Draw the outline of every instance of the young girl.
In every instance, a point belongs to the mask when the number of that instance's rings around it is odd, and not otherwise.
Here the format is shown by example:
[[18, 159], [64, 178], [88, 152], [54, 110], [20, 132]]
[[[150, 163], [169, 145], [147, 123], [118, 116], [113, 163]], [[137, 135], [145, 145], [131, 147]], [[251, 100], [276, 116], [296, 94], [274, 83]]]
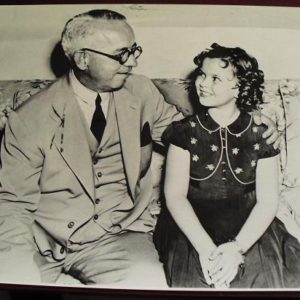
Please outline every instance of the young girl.
[[166, 205], [170, 213], [163, 212], [155, 236], [157, 246], [164, 265], [169, 285], [177, 287], [212, 287], [223, 288], [227, 287], [262, 288], [300, 286], [297, 254], [287, 257], [288, 251], [297, 247], [298, 242], [287, 233], [282, 223], [275, 218], [278, 204], [278, 152], [261, 137], [266, 128], [264, 125], [255, 125], [249, 113], [262, 102], [264, 76], [255, 59], [239, 48], [228, 48], [213, 44], [210, 49], [202, 52], [193, 60], [197, 64], [195, 86], [202, 109], [195, 115], [178, 122], [174, 122], [165, 134], [166, 141], [170, 143], [166, 166], [165, 191]]

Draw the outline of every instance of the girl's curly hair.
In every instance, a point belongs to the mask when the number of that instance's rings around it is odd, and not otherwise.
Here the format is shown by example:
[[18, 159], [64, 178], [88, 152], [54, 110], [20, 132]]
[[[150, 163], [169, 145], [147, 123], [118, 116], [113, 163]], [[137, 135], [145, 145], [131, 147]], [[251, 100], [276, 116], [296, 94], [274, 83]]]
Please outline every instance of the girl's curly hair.
[[234, 73], [238, 79], [239, 85], [239, 93], [237, 101], [237, 105], [241, 110], [250, 111], [257, 108], [262, 101], [264, 86], [264, 73], [260, 70], [256, 59], [248, 54], [246, 51], [238, 47], [230, 48], [221, 46], [216, 43], [212, 43], [211, 48], [202, 52], [194, 58], [194, 63], [198, 66], [195, 72], [195, 76], [197, 76], [198, 70], [201, 69], [203, 62], [205, 58], [220, 58], [225, 64], [224, 69], [231, 65]]

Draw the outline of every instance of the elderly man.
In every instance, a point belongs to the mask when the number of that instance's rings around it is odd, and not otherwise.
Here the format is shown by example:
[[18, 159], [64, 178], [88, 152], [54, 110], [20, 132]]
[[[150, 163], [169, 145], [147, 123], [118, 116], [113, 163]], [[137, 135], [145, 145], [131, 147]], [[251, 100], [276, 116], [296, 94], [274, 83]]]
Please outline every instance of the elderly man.
[[163, 286], [165, 281], [162, 267], [159, 262], [149, 232], [153, 228], [152, 219], [146, 208], [152, 197], [152, 187], [150, 165], [153, 139], [159, 141], [164, 128], [179, 115], [175, 108], [167, 104], [149, 79], [144, 77], [132, 75], [131, 71], [143, 50], [136, 44], [133, 31], [126, 21], [125, 17], [116, 12], [105, 10], [95, 10], [76, 16], [67, 22], [62, 35], [62, 46], [71, 64], [72, 70], [69, 75], [59, 80], [36, 96], [10, 117], [6, 129], [1, 155], [2, 162], [0, 203], [1, 249], [0, 260], [8, 271], [0, 270], [2, 280], [26, 280], [54, 282], [61, 272], [71, 273], [85, 284], [118, 282], [131, 279], [135, 286], [144, 285], [146, 277], [138, 275], [143, 271], [154, 285]]
[[128, 287], [166, 287], [165, 277], [149, 232], [153, 229], [154, 224], [147, 208], [152, 196], [152, 183], [150, 166], [153, 140], [159, 142], [163, 131], [170, 122], [182, 117], [173, 106], [167, 104], [149, 79], [131, 73], [143, 49], [136, 44], [133, 30], [121, 14], [107, 10], [93, 10], [76, 16], [67, 22], [62, 34], [62, 46], [71, 66], [70, 73], [33, 97], [16, 112], [12, 112], [7, 124], [1, 150], [0, 229], [0, 280], [14, 282], [55, 282], [61, 273], [69, 273], [85, 284], [115, 284]]

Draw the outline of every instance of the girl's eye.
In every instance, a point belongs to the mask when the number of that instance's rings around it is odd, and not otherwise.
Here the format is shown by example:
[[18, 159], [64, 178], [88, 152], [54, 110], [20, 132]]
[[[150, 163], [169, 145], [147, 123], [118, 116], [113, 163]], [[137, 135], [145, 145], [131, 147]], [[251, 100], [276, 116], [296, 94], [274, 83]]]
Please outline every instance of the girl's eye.
[[205, 78], [205, 74], [201, 72], [201, 73], [198, 74], [198, 77], [201, 78]]
[[221, 81], [219, 77], [215, 76], [212, 77], [213, 82], [220, 82]]
[[201, 74], [200, 72], [197, 76], [197, 80], [200, 82], [204, 81], [206, 77], [206, 75], [205, 74], [201, 72]]

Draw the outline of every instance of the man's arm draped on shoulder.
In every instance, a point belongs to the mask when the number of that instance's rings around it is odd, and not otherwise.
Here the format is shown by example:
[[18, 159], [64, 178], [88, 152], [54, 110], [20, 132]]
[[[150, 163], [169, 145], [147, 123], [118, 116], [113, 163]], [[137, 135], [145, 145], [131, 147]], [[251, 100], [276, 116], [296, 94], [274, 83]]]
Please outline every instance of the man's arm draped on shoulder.
[[171, 122], [183, 119], [183, 114], [177, 110], [176, 106], [168, 103], [165, 100], [163, 96], [155, 86], [152, 82], [149, 85], [151, 92], [155, 97], [156, 102], [155, 100], [154, 115], [154, 125], [152, 135], [153, 141], [161, 144], [161, 140], [162, 134], [167, 127], [167, 126], [171, 124]]
[[281, 140], [281, 136], [280, 136], [275, 124], [270, 118], [259, 111], [255, 110], [254, 112], [253, 110], [253, 117], [254, 121], [257, 125], [264, 124], [268, 127], [266, 131], [264, 132], [263, 137], [268, 140], [267, 141], [268, 144], [273, 144], [274, 149], [276, 149], [280, 147]]
[[43, 161], [43, 154], [33, 142], [34, 132], [26, 131], [26, 126], [19, 117], [17, 113], [12, 112], [7, 123], [1, 149], [1, 160], [0, 181], [1, 185], [0, 190], [0, 262], [1, 266], [0, 273], [0, 282], [10, 281], [15, 282], [27, 280], [34, 282], [40, 282], [40, 273], [38, 268], [34, 262], [33, 257], [36, 248], [33, 237], [32, 229], [32, 225], [34, 221], [33, 215], [38, 206], [40, 199], [39, 179]]

